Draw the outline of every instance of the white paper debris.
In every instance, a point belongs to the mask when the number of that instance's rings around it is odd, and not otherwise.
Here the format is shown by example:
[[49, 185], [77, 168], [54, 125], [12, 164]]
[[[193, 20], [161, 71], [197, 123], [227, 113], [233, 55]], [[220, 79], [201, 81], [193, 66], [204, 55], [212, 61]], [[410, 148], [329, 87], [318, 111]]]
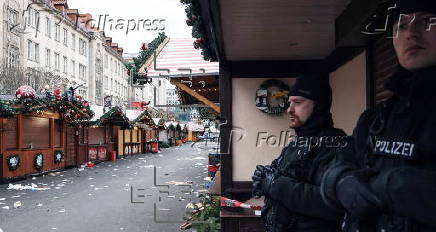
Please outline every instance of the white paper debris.
[[9, 210], [11, 208], [9, 206], [5, 206], [1, 208], [4, 209]]
[[21, 201], [18, 201], [14, 203], [14, 207], [15, 209], [21, 207], [22, 205]]
[[15, 184], [9, 184], [7, 189], [10, 190], [18, 190], [20, 191], [25, 190], [40, 191], [44, 191], [49, 189], [51, 188], [40, 188], [36, 185], [32, 183], [30, 184], [32, 185], [26, 185], [24, 186], [20, 184], [13, 185]]

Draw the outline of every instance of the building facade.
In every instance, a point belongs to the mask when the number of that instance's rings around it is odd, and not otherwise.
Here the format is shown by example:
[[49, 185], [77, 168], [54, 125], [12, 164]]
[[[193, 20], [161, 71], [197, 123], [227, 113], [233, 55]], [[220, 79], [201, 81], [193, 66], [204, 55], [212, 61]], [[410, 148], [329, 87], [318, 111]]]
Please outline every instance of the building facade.
[[102, 105], [104, 97], [112, 96], [112, 105], [122, 106], [127, 105], [128, 95], [128, 77], [122, 56], [123, 49], [113, 42], [111, 38], [105, 36], [104, 32], [98, 30], [89, 23], [93, 16], [89, 14], [80, 14], [77, 9], [70, 9], [66, 0], [4, 0], [0, 12], [1, 23], [0, 28], [2, 35], [0, 39], [2, 64], [19, 66], [25, 69], [31, 68], [43, 72], [50, 72], [67, 83], [68, 87], [76, 87], [76, 93], [86, 98], [93, 104]]

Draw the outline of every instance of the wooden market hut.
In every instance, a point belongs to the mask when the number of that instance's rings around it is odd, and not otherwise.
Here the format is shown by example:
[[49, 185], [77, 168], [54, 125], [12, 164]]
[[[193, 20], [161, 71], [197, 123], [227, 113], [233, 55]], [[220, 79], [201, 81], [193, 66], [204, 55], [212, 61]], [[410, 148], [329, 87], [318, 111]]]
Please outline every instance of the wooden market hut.
[[64, 168], [70, 158], [74, 159], [75, 155], [68, 152], [69, 146], [66, 131], [68, 125], [85, 120], [89, 120], [94, 114], [90, 109], [87, 102], [74, 98], [45, 96], [22, 99], [8, 99], [0, 100], [0, 179], [5, 180], [20, 177], [25, 177], [31, 174], [36, 174], [59, 169]]
[[165, 123], [167, 130], [167, 137], [169, 146], [175, 146], [176, 144], [176, 127], [177, 123], [172, 121], [171, 122], [167, 122]]
[[141, 142], [142, 150], [144, 153], [149, 152], [151, 152], [151, 146], [153, 142], [158, 142], [158, 130], [153, 119], [152, 118], [149, 111], [146, 108], [137, 118], [132, 121], [132, 124], [136, 127], [141, 129]]
[[188, 133], [187, 124], [180, 124], [181, 128], [181, 137], [180, 135], [182, 143], [188, 142], [187, 141]]
[[195, 142], [199, 140], [199, 136], [203, 134], [205, 129], [204, 126], [204, 125], [192, 122], [189, 122], [186, 126], [188, 135], [187, 137], [187, 141]]
[[[108, 160], [112, 152], [119, 153], [117, 144], [118, 138], [118, 131], [130, 127], [130, 123], [120, 107], [114, 107], [103, 114], [103, 107], [96, 106], [92, 106], [93, 111], [97, 114], [88, 122], [85, 122], [78, 126], [74, 127], [69, 127], [67, 131], [67, 136], [70, 142], [74, 143], [75, 150], [69, 149], [71, 153], [76, 152], [77, 156], [75, 160], [68, 160], [68, 165], [73, 165], [77, 166], [86, 163], [90, 161], [96, 163]], [[69, 147], [73, 147], [72, 143]]]
[[[210, 60], [219, 60], [219, 73], [221, 121], [226, 125], [220, 128], [220, 151], [221, 155], [220, 180], [220, 194], [231, 199], [258, 204], [263, 203], [250, 198], [252, 187], [251, 177], [257, 164], [268, 164], [279, 155], [284, 143], [279, 146], [271, 146], [264, 143], [260, 146], [255, 146], [258, 130], [278, 137], [287, 123], [286, 115], [271, 115], [258, 110], [253, 99], [261, 85], [267, 80], [274, 79], [280, 80], [289, 86], [293, 85], [295, 78], [314, 71], [323, 71], [329, 79], [332, 88], [333, 100], [331, 112], [336, 126], [351, 134], [360, 114], [364, 111], [387, 99], [391, 95], [383, 86], [386, 79], [396, 71], [398, 66], [391, 40], [382, 35], [370, 35], [362, 33], [371, 17], [377, 17], [375, 10], [382, 0], [335, 0], [327, 2], [316, 1], [305, 4], [296, 0], [281, 0], [267, 3], [269, 11], [265, 12], [265, 3], [247, 0], [222, 0], [218, 1], [198, 1], [201, 6], [196, 14], [201, 16], [204, 29], [204, 41], [208, 41], [202, 48]], [[263, 231], [260, 219], [252, 210], [244, 210], [234, 211], [222, 206], [221, 211], [222, 232], [255, 231]], [[234, 136], [239, 136], [244, 133], [244, 139], [236, 140]], [[238, 128], [256, 128], [256, 130], [242, 130]], [[240, 15], [244, 15], [244, 20], [240, 21]], [[235, 26], [234, 21], [240, 22]], [[386, 22], [384, 16], [381, 21]]]
[[[165, 121], [163, 118], [152, 118], [154, 122], [157, 133], [157, 136], [158, 142], [167, 142], [167, 135], [165, 133], [166, 132]], [[164, 133], [162, 133], [163, 131]]]
[[182, 144], [182, 128], [180, 123], [177, 123], [176, 127], [175, 128], [175, 144], [178, 146]]
[[[158, 138], [159, 142], [168, 144], [169, 143], [168, 136], [168, 132], [165, 120], [163, 119], [159, 119], [157, 124], [158, 126]], [[155, 121], [156, 124], [156, 119], [154, 119]]]

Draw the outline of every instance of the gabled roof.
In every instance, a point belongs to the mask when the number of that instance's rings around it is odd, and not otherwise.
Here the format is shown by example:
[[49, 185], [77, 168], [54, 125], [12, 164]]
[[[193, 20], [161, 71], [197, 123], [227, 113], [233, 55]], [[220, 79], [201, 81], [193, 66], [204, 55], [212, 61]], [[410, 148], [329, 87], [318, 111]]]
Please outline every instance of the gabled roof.
[[[159, 74], [166, 75], [168, 74], [171, 77], [175, 77], [188, 76], [189, 71], [181, 71], [178, 69], [192, 69], [192, 76], [205, 76], [218, 75], [219, 69], [219, 63], [206, 61], [203, 58], [201, 54], [201, 50], [195, 49], [193, 43], [195, 39], [189, 38], [185, 39], [181, 38], [173, 38], [175, 39], [170, 39], [158, 55], [156, 59], [156, 69], [169, 69], [170, 72], [155, 70], [155, 65], [153, 60], [147, 68], [147, 77], [159, 77]], [[201, 70], [204, 69], [204, 72]]]
[[[130, 120], [128, 119], [120, 107], [113, 107], [108, 111], [103, 114], [97, 119], [93, 118], [93, 121], [90, 121], [89, 125], [92, 126], [100, 126], [108, 124], [119, 126], [124, 129], [126, 128], [130, 128], [131, 126]], [[93, 107], [96, 109], [99, 107]]]
[[155, 127], [155, 124], [148, 110], [146, 109], [138, 116], [132, 121], [132, 124], [144, 124], [148, 126], [149, 127]]
[[166, 121], [162, 118], [153, 118], [153, 120], [156, 126], [161, 129], [166, 129], [165, 122]]

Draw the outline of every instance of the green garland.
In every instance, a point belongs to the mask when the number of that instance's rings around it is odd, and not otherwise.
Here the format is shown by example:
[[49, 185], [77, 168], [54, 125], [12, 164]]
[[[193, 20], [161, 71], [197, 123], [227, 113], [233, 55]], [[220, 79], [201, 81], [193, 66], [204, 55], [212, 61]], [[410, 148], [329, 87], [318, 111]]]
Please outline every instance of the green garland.
[[113, 107], [108, 111], [101, 116], [100, 118], [95, 121], [91, 122], [90, 121], [83, 123], [83, 125], [88, 126], [102, 126], [110, 122], [109, 120], [115, 115], [119, 115], [123, 120], [125, 123], [123, 126], [124, 130], [126, 128], [132, 128], [132, 126], [129, 120], [123, 112], [121, 108], [117, 106], [116, 106], [114, 107]]
[[133, 78], [133, 82], [136, 83], [138, 78], [140, 78], [138, 74], [139, 70], [144, 63], [152, 56], [157, 49], [164, 41], [167, 37], [164, 31], [163, 33], [159, 33], [158, 37], [148, 44], [148, 49], [144, 50], [143, 50], [139, 53], [138, 57], [133, 58], [133, 63], [128, 63], [124, 66], [129, 70], [130, 76], [131, 77]]
[[78, 99], [74, 97], [73, 99], [68, 99], [66, 92], [61, 99], [56, 99], [53, 95], [49, 94], [44, 97], [27, 98], [19, 99], [4, 100], [0, 100], [0, 117], [13, 117], [17, 114], [28, 114], [41, 111], [53, 111], [58, 112], [62, 115], [64, 119], [70, 122], [88, 120], [93, 117], [94, 113], [90, 108], [90, 105], [86, 106]]
[[202, 49], [202, 53], [204, 60], [209, 61], [216, 61], [218, 60], [214, 52], [212, 52], [209, 39], [207, 35], [206, 28], [201, 18], [201, 8], [200, 4], [198, 0], [181, 0], [181, 3], [185, 5], [185, 11], [188, 18], [186, 22], [188, 26], [192, 26], [192, 37], [198, 39], [194, 43], [194, 47], [197, 49]]

